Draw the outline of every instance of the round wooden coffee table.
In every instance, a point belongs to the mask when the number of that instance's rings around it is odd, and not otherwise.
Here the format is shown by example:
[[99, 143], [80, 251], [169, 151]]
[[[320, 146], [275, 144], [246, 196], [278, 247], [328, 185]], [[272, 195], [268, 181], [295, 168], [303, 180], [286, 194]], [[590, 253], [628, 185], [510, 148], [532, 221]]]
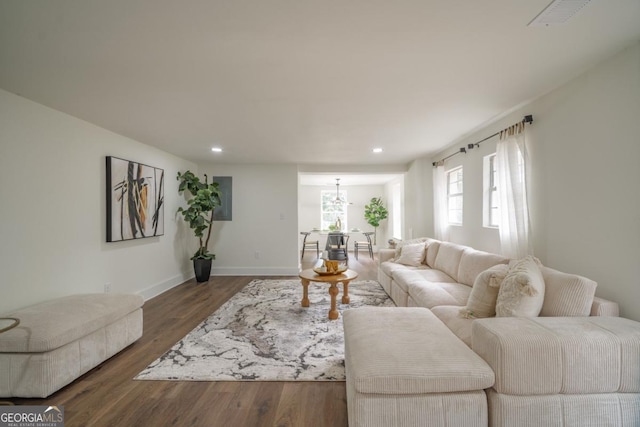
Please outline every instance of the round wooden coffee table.
[[339, 313], [336, 308], [336, 296], [340, 293], [336, 283], [343, 283], [343, 290], [342, 303], [347, 305], [350, 301], [348, 293], [348, 283], [358, 277], [358, 273], [352, 270], [347, 270], [340, 274], [334, 275], [320, 275], [311, 269], [305, 269], [299, 275], [303, 288], [303, 297], [301, 303], [302, 307], [309, 307], [308, 290], [308, 286], [310, 282], [326, 283], [330, 284], [329, 291], [331, 298], [331, 305], [328, 316], [330, 320], [338, 319]]

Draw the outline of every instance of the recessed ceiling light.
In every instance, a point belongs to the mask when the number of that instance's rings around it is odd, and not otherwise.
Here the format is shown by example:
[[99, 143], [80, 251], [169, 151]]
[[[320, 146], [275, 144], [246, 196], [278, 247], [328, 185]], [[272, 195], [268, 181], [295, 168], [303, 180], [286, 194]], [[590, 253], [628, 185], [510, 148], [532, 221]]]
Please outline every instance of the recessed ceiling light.
[[222, 152], [222, 148], [218, 147], [212, 147], [211, 150], [213, 152]]
[[373, 153], [382, 153], [383, 151], [383, 149], [381, 148], [373, 148]]

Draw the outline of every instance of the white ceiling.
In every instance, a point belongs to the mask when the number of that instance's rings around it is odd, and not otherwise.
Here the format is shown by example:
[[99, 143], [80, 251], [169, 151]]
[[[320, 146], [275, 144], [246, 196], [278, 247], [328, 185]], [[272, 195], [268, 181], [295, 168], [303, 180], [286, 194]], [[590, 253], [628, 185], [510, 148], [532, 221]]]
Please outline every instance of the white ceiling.
[[[63, 0], [37, 1], [0, 0], [0, 88], [20, 95], [131, 138], [197, 162], [330, 164], [361, 165], [404, 164], [420, 156], [429, 155], [521, 103], [548, 92], [591, 66], [640, 39], [640, 0], [595, 0], [565, 25], [548, 27], [526, 26], [550, 0], [315, 0], [206, 0], [125, 0], [91, 1]], [[213, 145], [223, 147], [223, 154], [210, 153]], [[384, 147], [384, 153], [371, 154], [372, 147]]]
[[368, 185], [383, 185], [397, 178], [403, 177], [401, 174], [389, 174], [385, 173], [377, 174], [360, 174], [330, 173], [320, 174], [314, 173], [299, 173], [299, 185], [306, 186], [336, 186], [336, 179], [339, 178], [341, 187]]

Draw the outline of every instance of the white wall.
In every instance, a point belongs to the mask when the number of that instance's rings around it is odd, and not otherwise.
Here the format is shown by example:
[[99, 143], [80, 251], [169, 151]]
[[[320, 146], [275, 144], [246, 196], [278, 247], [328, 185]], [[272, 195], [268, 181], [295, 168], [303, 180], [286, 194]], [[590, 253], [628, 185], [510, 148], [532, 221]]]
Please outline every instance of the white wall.
[[293, 165], [234, 165], [202, 163], [198, 166], [199, 175], [206, 173], [210, 176], [231, 176], [233, 180], [233, 221], [215, 221], [209, 250], [217, 255], [213, 264], [212, 275], [297, 275], [299, 255], [297, 251], [298, 232], [297, 177], [297, 167]]
[[[0, 285], [1, 292], [0, 313], [56, 297], [77, 293], [103, 292], [105, 283], [110, 282], [113, 292], [140, 293], [149, 298], [193, 276], [188, 254], [195, 250], [183, 227], [175, 222], [173, 215], [180, 203], [175, 176], [177, 171], [195, 167], [192, 163], [4, 91], [0, 90]], [[106, 243], [105, 184], [105, 158], [110, 155], [137, 161], [164, 169], [166, 175], [164, 236], [125, 242]]]
[[422, 237], [434, 237], [433, 218], [433, 192], [432, 163], [431, 159], [425, 158], [420, 158], [411, 163], [408, 171], [405, 176], [404, 190], [405, 210], [404, 239], [408, 239]]
[[[597, 295], [617, 301], [621, 306], [621, 315], [640, 321], [640, 190], [640, 64], [640, 42], [550, 93], [521, 108], [495, 123], [457, 143], [453, 147], [465, 146], [522, 119], [525, 114], [534, 114], [534, 123], [527, 127], [526, 136], [532, 159], [531, 215], [535, 254], [547, 265], [560, 270], [579, 274], [598, 281]], [[481, 248], [489, 248], [496, 241], [490, 237], [486, 241], [478, 227], [482, 219], [481, 196], [478, 191], [481, 180], [482, 154], [495, 148], [495, 140], [481, 144], [482, 150], [454, 157], [455, 162], [462, 161], [464, 165], [465, 209], [465, 226], [452, 232], [451, 240]]]
[[[383, 200], [388, 211], [388, 217], [385, 221], [386, 228], [384, 236], [381, 233], [378, 237], [378, 247], [388, 247], [388, 241], [393, 238], [404, 239], [405, 233], [404, 229], [405, 219], [405, 202], [404, 189], [405, 179], [404, 175], [385, 184], [384, 189], [385, 193]], [[394, 222], [399, 220], [400, 228], [400, 235], [394, 236]], [[398, 207], [394, 202], [397, 196]], [[396, 207], [399, 214], [397, 219], [396, 216]]]
[[[388, 207], [389, 199], [385, 197], [385, 187], [382, 185], [353, 185], [351, 186], [341, 186], [341, 191], [346, 191], [348, 202], [351, 203], [347, 208], [348, 220], [347, 224], [348, 230], [355, 228], [364, 231], [374, 231], [373, 227], [368, 224], [364, 218], [364, 206], [370, 203], [371, 198], [376, 197], [383, 197], [383, 203]], [[299, 203], [299, 218], [298, 225], [299, 231], [310, 231], [315, 227], [320, 228], [321, 197], [321, 191], [326, 190], [333, 191], [337, 190], [335, 186], [300, 186], [298, 191]], [[388, 226], [388, 220], [383, 220], [377, 230], [378, 238], [378, 245], [384, 244]], [[355, 232], [350, 237], [349, 249], [353, 250], [353, 240], [364, 240], [364, 236]], [[318, 238], [321, 249], [325, 247], [326, 239], [326, 235], [314, 234], [313, 239]]]

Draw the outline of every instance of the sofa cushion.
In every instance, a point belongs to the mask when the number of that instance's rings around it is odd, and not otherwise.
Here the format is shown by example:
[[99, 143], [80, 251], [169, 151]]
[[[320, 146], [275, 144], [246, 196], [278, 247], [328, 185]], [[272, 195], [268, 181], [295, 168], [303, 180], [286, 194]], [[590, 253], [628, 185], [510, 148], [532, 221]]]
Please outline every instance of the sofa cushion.
[[425, 242], [426, 251], [425, 258], [425, 262], [429, 267], [433, 268], [440, 244], [440, 241], [435, 239], [427, 238]]
[[430, 309], [452, 332], [468, 346], [471, 347], [472, 328], [472, 324], [475, 319], [471, 318], [464, 318], [459, 315], [460, 306], [437, 306]]
[[500, 264], [508, 264], [509, 259], [502, 256], [480, 251], [470, 248], [466, 248], [461, 256], [457, 276], [457, 281], [461, 283], [473, 286], [477, 276], [482, 272], [495, 265]]
[[144, 302], [143, 296], [130, 294], [79, 294], [56, 299], [31, 306], [9, 313], [4, 314], [3, 317], [14, 317], [20, 319], [20, 325], [0, 335], [0, 352], [6, 353], [15, 352], [44, 352], [53, 350], [90, 334], [124, 317], [140, 308]]
[[564, 273], [544, 266], [541, 269], [545, 284], [545, 291], [544, 302], [539, 316], [551, 316], [555, 317], [568, 316], [589, 316], [593, 302], [597, 284], [595, 281], [577, 275]]
[[458, 270], [461, 257], [466, 247], [464, 246], [448, 242], [440, 242], [437, 254], [434, 263], [433, 268], [443, 271], [457, 281]]
[[415, 274], [420, 280], [424, 281], [446, 283], [455, 283], [455, 280], [442, 271], [428, 268], [424, 269], [418, 269], [412, 270]]
[[508, 318], [476, 319], [472, 325], [472, 349], [491, 365], [496, 375], [495, 390], [500, 393], [516, 395], [586, 394], [595, 393], [640, 393], [640, 323], [628, 319], [616, 317], [539, 317], [535, 318]]
[[517, 260], [510, 263], [509, 270], [500, 287], [496, 304], [496, 315], [499, 317], [534, 317], [539, 315], [543, 304], [545, 290], [544, 281], [537, 260], [530, 256]]
[[461, 341], [430, 311], [422, 308], [392, 308], [366, 307], [344, 311], [343, 317], [345, 336], [345, 361], [348, 368], [347, 373], [357, 392], [383, 395], [460, 392], [486, 389], [493, 384], [494, 375], [485, 362]]
[[395, 261], [396, 263], [405, 265], [410, 266], [418, 267], [424, 264], [425, 252], [425, 245], [422, 241], [421, 243], [407, 244], [402, 246], [400, 251], [400, 255]]
[[407, 269], [405, 270], [398, 270], [394, 272], [393, 280], [396, 285], [406, 293], [408, 293], [408, 283], [413, 282], [422, 281], [421, 276], [418, 275], [416, 270], [412, 269], [412, 270]]
[[509, 270], [508, 265], [502, 264], [498, 264], [480, 273], [476, 278], [465, 307], [460, 310], [461, 316], [465, 318], [483, 318], [496, 316], [496, 303], [500, 287]]
[[407, 293], [409, 292], [408, 283], [417, 282], [421, 283], [428, 282], [456, 283], [455, 281], [441, 271], [427, 268], [423, 268], [419, 269], [407, 269], [394, 271], [393, 279], [396, 284]]
[[418, 306], [428, 308], [443, 305], [449, 305], [462, 306], [466, 304], [471, 288], [467, 285], [456, 283], [443, 283], [423, 281], [413, 281], [408, 283], [408, 292]]
[[386, 261], [380, 264], [380, 268], [386, 275], [390, 277], [394, 277], [395, 273], [399, 271], [417, 270], [421, 268], [425, 269], [429, 268], [425, 265], [418, 267], [413, 267], [407, 266], [391, 261]]

